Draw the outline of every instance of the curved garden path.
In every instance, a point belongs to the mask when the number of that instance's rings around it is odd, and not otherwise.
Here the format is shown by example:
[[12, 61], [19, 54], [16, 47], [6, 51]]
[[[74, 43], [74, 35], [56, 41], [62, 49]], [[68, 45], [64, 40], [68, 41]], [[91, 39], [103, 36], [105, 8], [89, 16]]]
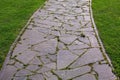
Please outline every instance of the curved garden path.
[[91, 1], [89, 0], [48, 0], [43, 8], [38, 10], [32, 17], [27, 26], [27, 27], [24, 32], [19, 38], [16, 45], [14, 45], [13, 49], [10, 51], [0, 74], [0, 80], [115, 80], [115, 76], [112, 72], [112, 68], [108, 58], [103, 49], [98, 37], [97, 33], [93, 20], [91, 12]]

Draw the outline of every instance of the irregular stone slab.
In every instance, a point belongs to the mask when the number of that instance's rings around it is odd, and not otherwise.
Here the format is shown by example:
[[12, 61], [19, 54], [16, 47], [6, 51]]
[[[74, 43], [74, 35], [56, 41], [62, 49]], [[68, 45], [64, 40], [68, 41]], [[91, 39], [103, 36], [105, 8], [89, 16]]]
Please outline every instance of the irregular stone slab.
[[57, 54], [51, 55], [52, 54], [48, 54], [47, 56], [52, 62], [56, 62], [57, 60]]
[[29, 80], [45, 80], [42, 74], [35, 74], [37, 75], [33, 75], [29, 77]]
[[90, 32], [94, 31], [92, 27], [88, 27], [90, 28], [84, 28], [80, 30], [86, 32], [84, 31], [89, 32]]
[[11, 65], [7, 66], [6, 66], [3, 73], [0, 74], [0, 80], [11, 80], [16, 72], [17, 70], [18, 69], [13, 66], [9, 66]]
[[33, 51], [27, 50], [29, 51], [25, 51], [21, 54], [16, 57], [16, 59], [25, 64], [28, 64], [30, 60], [32, 60], [36, 55], [37, 54]]
[[83, 49], [81, 50], [76, 50], [70, 51], [73, 53], [79, 56], [80, 56], [86, 52], [87, 50], [88, 49]]
[[51, 72], [45, 72], [45, 79], [48, 80], [58, 80], [58, 78], [55, 74], [54, 76]]
[[95, 33], [91, 32], [84, 32], [85, 35], [88, 36], [89, 40], [91, 44], [91, 47], [100, 47], [96, 37], [95, 38]]
[[[39, 31], [39, 27], [38, 29], [28, 30], [26, 30], [25, 34], [21, 37], [22, 41], [20, 42], [23, 44], [31, 44], [32, 45], [43, 41], [47, 39], [43, 38], [46, 36], [45, 34]], [[29, 30], [30, 33], [28, 33]]]
[[17, 61], [14, 65], [16, 68], [21, 69], [25, 66], [24, 65], [18, 62]]
[[92, 48], [90, 49], [83, 55], [78, 59], [77, 58], [76, 62], [75, 62], [69, 67], [73, 68], [81, 66], [92, 63], [103, 60], [104, 58], [102, 55], [102, 54], [99, 48]]
[[65, 50], [60, 50], [57, 55], [57, 69], [61, 69], [65, 68], [71, 64], [72, 62], [78, 58], [79, 57], [75, 55], [70, 52], [71, 51]]
[[59, 42], [58, 44], [58, 48], [61, 49], [59, 50], [66, 49], [66, 47], [63, 43]]
[[78, 50], [90, 48], [89, 47], [87, 44], [80, 44], [78, 45], [72, 45], [68, 46], [69, 50]]
[[51, 71], [52, 69], [48, 67], [45, 65], [40, 65], [40, 69], [39, 70], [38, 69], [36, 73], [40, 74]]
[[13, 57], [17, 56], [22, 53], [23, 53], [26, 49], [27, 51], [29, 46], [21, 44], [17, 44], [16, 47], [13, 52], [11, 57]]
[[53, 62], [46, 56], [41, 56], [40, 58], [42, 62], [42, 63], [47, 64]]
[[14, 77], [14, 79], [12, 80], [27, 80], [27, 77], [23, 76], [21, 77]]
[[36, 53], [35, 55], [36, 52], [35, 52], [28, 50], [26, 51], [25, 51], [20, 55], [17, 56], [16, 59], [25, 64], [28, 64], [30, 60], [31, 60], [35, 57]]
[[27, 78], [28, 75], [32, 75], [32, 74], [29, 70], [23, 69], [22, 69], [18, 71], [17, 72], [15, 75], [17, 77], [21, 77], [26, 76]]
[[45, 66], [51, 69], [56, 69], [56, 63], [51, 63], [44, 65]]
[[[116, 80], [116, 78], [114, 74], [113, 75], [112, 70], [108, 64], [100, 64], [102, 65], [98, 64], [94, 64], [93, 69], [97, 72], [98, 76], [98, 79], [101, 80]], [[106, 74], [107, 74], [107, 75], [106, 76]]]
[[60, 41], [65, 43], [66, 44], [71, 44], [75, 39], [76, 41], [76, 38], [78, 37], [74, 36], [70, 35], [72, 36], [66, 36], [60, 37]]
[[28, 65], [26, 69], [30, 71], [35, 71], [40, 68], [39, 67], [38, 65]]
[[[84, 16], [85, 21], [90, 21], [91, 20], [90, 16]], [[88, 9], [88, 8], [87, 7], [87, 9]]]
[[[79, 37], [78, 39], [82, 42], [89, 45], [91, 44], [89, 39], [87, 38], [89, 37], [83, 37], [85, 38]], [[86, 36], [86, 35], [85, 34], [85, 36]]]
[[58, 75], [62, 80], [66, 80], [71, 79], [73, 78], [84, 74], [90, 72], [91, 68], [88, 66], [82, 66], [84, 67], [74, 68], [76, 69], [64, 70], [58, 70], [53, 72]]
[[96, 80], [95, 76], [90, 74], [85, 74], [85, 75], [72, 79], [74, 80]]
[[29, 62], [30, 66], [31, 64], [34, 65], [41, 65], [43, 63], [36, 57], [35, 57]]
[[43, 54], [44, 55], [48, 54], [49, 53], [55, 53], [56, 51], [57, 43], [57, 39], [50, 39], [52, 40], [45, 41], [39, 44], [34, 46], [33, 49], [34, 50], [39, 52]]

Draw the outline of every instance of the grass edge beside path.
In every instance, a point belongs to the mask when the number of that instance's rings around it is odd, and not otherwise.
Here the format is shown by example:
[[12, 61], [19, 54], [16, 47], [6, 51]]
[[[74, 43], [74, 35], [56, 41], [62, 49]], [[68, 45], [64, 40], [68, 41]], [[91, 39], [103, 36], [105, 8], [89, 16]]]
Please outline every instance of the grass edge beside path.
[[120, 0], [93, 0], [92, 2], [92, 6], [93, 14], [96, 25], [99, 32], [100, 37], [106, 50], [106, 52], [112, 61], [113, 66], [115, 70], [114, 72], [116, 73], [119, 78], [120, 76], [120, 5], [119, 7], [120, 3]]
[[41, 6], [42, 6], [43, 3], [44, 5], [45, 0], [21, 0], [23, 1], [19, 0], [0, 0], [1, 1], [0, 6], [1, 10], [0, 8], [0, 68], [1, 68], [7, 55], [10, 48], [10, 47], [15, 40], [18, 35], [22, 29], [26, 24], [29, 19], [36, 10]]

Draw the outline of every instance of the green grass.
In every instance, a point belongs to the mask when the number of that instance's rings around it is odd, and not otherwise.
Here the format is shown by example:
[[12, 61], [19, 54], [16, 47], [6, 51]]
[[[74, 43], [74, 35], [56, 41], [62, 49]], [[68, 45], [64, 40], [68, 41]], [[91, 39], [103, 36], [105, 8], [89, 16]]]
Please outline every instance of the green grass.
[[105, 47], [107, 53], [111, 59], [112, 61], [112, 63], [115, 69], [115, 73], [119, 76], [117, 77], [120, 77], [120, 0], [93, 0], [92, 5], [94, 16], [95, 22], [97, 26], [99, 33]]
[[5, 58], [8, 52], [11, 45], [14, 41], [21, 30], [25, 25], [26, 23], [33, 13], [35, 11], [43, 4], [45, 0], [0, 0], [0, 68], [1, 68]]

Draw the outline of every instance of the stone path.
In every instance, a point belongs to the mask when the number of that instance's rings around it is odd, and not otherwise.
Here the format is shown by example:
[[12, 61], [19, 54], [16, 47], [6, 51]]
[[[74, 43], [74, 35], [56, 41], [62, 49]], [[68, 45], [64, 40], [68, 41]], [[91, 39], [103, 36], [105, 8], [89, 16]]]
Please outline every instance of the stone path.
[[0, 80], [115, 80], [115, 76], [112, 72], [112, 70], [106, 56], [105, 56], [97, 38], [93, 24], [91, 19], [90, 7], [91, 1], [89, 0], [48, 0], [48, 1], [43, 9], [38, 10], [34, 15], [29, 24], [27, 28], [16, 45], [16, 46], [12, 52], [11, 55], [9, 54], [3, 69], [0, 74]]

